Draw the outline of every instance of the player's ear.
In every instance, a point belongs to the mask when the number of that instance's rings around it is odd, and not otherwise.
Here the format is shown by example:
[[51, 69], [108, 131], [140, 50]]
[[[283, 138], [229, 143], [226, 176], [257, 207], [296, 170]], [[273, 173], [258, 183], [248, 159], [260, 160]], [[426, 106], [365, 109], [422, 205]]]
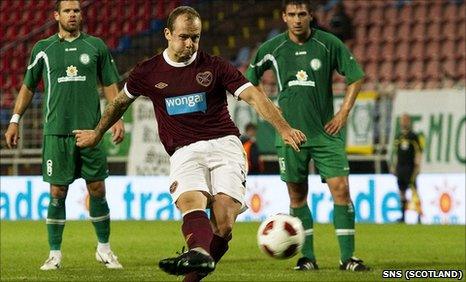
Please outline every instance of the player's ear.
[[286, 14], [286, 12], [282, 12], [282, 18], [285, 23], [287, 23]]
[[56, 21], [59, 21], [59, 12], [55, 11], [54, 12], [54, 17]]
[[171, 35], [172, 37], [170, 30], [168, 28], [164, 28], [164, 33], [165, 37], [169, 42], [171, 39]]

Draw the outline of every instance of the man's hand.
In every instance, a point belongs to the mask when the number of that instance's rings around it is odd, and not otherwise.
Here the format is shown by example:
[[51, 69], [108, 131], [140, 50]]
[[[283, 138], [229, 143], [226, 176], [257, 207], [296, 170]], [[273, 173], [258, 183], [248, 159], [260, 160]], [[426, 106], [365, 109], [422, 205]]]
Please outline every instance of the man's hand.
[[123, 119], [122, 121], [121, 119], [115, 123], [111, 128], [112, 136], [112, 141], [114, 144], [118, 144], [122, 142], [124, 138], [125, 131]]
[[280, 134], [285, 143], [286, 144], [290, 145], [294, 150], [298, 152], [300, 151], [299, 147], [307, 141], [306, 137], [304, 133], [299, 130], [289, 127], [288, 128], [282, 131], [280, 131]]
[[76, 146], [81, 147], [79, 148], [93, 147], [97, 145], [100, 141], [102, 137], [103, 136], [96, 134], [98, 133], [94, 130], [73, 130], [73, 134], [75, 134], [76, 144]]
[[324, 128], [324, 129], [328, 134], [333, 135], [337, 134], [341, 129], [341, 128], [345, 126], [348, 117], [348, 113], [341, 111], [339, 111], [332, 119], [332, 120], [327, 123]]
[[18, 123], [17, 123], [11, 122], [13, 123], [10, 123], [7, 130], [5, 134], [6, 143], [8, 148], [11, 149], [16, 148], [19, 138], [19, 127]]

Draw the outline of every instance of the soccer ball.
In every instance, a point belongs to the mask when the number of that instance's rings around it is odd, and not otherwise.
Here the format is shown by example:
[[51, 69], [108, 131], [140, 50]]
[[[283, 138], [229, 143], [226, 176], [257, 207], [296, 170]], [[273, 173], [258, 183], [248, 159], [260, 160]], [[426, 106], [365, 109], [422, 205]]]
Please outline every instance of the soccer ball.
[[259, 247], [263, 253], [273, 258], [282, 259], [290, 258], [300, 251], [303, 245], [305, 238], [305, 232], [300, 219], [286, 214], [277, 214], [266, 219], [260, 226], [258, 230], [257, 237]]

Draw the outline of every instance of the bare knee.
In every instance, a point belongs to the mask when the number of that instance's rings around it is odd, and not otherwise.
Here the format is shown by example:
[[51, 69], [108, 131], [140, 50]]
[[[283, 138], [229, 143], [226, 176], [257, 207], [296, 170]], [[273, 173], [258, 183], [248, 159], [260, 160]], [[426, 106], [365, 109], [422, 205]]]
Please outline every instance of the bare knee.
[[87, 183], [87, 188], [90, 195], [97, 198], [101, 198], [105, 197], [105, 186], [104, 181], [99, 181], [95, 182], [91, 182]]
[[343, 178], [339, 178], [331, 180], [331, 181], [327, 180], [333, 199], [335, 204], [347, 204], [351, 202], [349, 186], [347, 179], [342, 177]]
[[296, 208], [301, 207], [307, 203], [308, 188], [308, 184], [306, 183], [287, 183], [288, 192], [290, 200], [290, 205], [292, 208]]
[[52, 198], [58, 198], [58, 199], [62, 198], [66, 198], [68, 189], [67, 189], [68, 187], [67, 186], [63, 186], [51, 185], [50, 188], [50, 194]]

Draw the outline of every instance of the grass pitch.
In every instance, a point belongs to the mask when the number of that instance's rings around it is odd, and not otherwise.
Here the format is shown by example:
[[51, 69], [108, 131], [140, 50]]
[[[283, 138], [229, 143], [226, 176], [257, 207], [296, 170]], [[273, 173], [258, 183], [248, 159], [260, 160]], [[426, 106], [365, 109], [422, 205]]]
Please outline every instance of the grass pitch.
[[[332, 225], [316, 224], [314, 228], [315, 249], [320, 270], [316, 272], [298, 272], [292, 270], [298, 256], [288, 260], [273, 260], [260, 253], [256, 243], [256, 233], [259, 223], [236, 223], [230, 250], [219, 264], [215, 272], [207, 277], [204, 281], [354, 281], [382, 281], [382, 269], [460, 269], [465, 270], [465, 226], [383, 225], [357, 224], [356, 255], [372, 267], [372, 271], [365, 273], [351, 273], [338, 270], [338, 248]], [[61, 281], [181, 281], [182, 277], [170, 276], [158, 269], [158, 261], [163, 258], [173, 256], [183, 245], [179, 222], [141, 221], [112, 221], [111, 244], [125, 270], [109, 270], [95, 260], [94, 256], [96, 241], [92, 224], [84, 221], [67, 221], [64, 233], [62, 269], [55, 271], [44, 272], [39, 269], [48, 254], [47, 240], [45, 222], [29, 221], [19, 221], [13, 222], [1, 221], [1, 261], [0, 273], [2, 281], [20, 280]]]

